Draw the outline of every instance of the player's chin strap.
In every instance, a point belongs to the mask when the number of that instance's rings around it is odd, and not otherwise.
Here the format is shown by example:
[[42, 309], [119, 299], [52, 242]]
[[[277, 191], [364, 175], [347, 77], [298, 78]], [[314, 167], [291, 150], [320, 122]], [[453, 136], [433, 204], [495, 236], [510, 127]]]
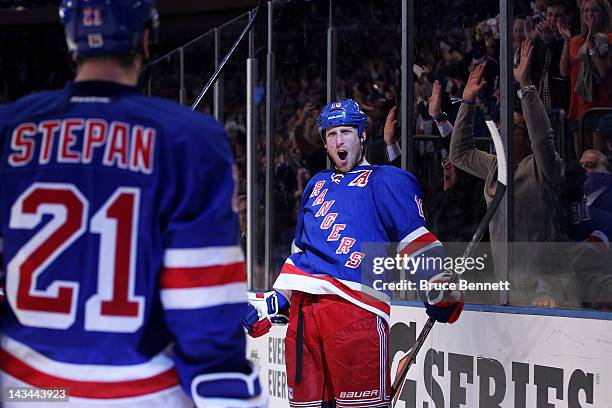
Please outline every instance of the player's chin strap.
[[365, 161], [367, 164], [367, 160], [365, 160], [365, 151], [366, 153], [365, 144], [366, 138], [367, 137], [364, 136], [360, 137], [360, 148], [361, 152], [360, 157], [355, 167], [361, 165]]

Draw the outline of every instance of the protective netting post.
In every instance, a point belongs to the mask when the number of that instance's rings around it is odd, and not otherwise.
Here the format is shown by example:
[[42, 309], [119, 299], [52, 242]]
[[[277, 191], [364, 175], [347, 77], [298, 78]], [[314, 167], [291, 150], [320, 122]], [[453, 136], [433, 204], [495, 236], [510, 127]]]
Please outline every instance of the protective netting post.
[[406, 169], [413, 170], [412, 122], [413, 100], [413, 87], [412, 76], [414, 41], [413, 40], [414, 16], [414, 2], [410, 0], [402, 1], [401, 60], [401, 111], [400, 115], [401, 119], [401, 168]]
[[275, 118], [274, 112], [275, 76], [275, 59], [273, 51], [273, 1], [268, 1], [268, 42], [267, 65], [266, 98], [266, 149], [265, 210], [265, 254], [264, 269], [265, 285], [268, 290], [270, 269], [272, 266], [272, 228], [273, 203], [274, 154]]
[[[513, 64], [513, 0], [499, 0], [501, 30], [500, 47], [500, 87], [501, 103], [500, 107], [501, 133], [503, 143], [506, 148], [507, 158], [507, 178], [508, 182], [506, 194], [498, 210], [500, 214], [500, 219], [506, 221], [501, 223], [501, 236], [499, 260], [495, 262], [499, 275], [497, 276], [500, 280], [508, 281], [513, 262], [512, 257], [512, 248], [510, 244], [514, 239], [514, 191], [513, 187], [514, 173], [514, 160], [512, 139], [514, 91]], [[500, 291], [500, 305], [508, 304], [508, 291]]]

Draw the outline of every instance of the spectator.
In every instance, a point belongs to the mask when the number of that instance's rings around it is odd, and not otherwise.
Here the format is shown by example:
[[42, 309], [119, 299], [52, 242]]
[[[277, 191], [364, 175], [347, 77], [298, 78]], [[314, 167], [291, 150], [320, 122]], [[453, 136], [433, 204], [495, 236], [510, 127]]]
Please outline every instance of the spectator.
[[519, 61], [520, 53], [520, 47], [523, 41], [526, 39], [525, 34], [525, 24], [526, 20], [524, 16], [516, 16], [514, 21], [513, 28], [513, 52], [514, 56], [513, 61], [514, 61], [514, 65], [518, 65]]
[[486, 212], [486, 205], [480, 192], [483, 185], [472, 176], [458, 169], [451, 164], [450, 160], [446, 159], [442, 162], [443, 176], [442, 183], [438, 184], [426, 198], [424, 203], [429, 227], [434, 234], [443, 242], [470, 242], [476, 227]]
[[[442, 97], [441, 83], [437, 79], [433, 84], [431, 96], [427, 100], [427, 116], [432, 118], [432, 122], [435, 123], [439, 133], [442, 139], [440, 151], [441, 155], [446, 157], [448, 154], [448, 148], [447, 137], [452, 133], [453, 127], [448, 118], [447, 114], [441, 111]], [[396, 107], [392, 107], [388, 113], [383, 132], [387, 151], [388, 160], [392, 164], [399, 167], [401, 158], [401, 151], [395, 132], [397, 124], [396, 115]]]
[[[515, 242], [545, 242], [553, 240], [560, 235], [559, 211], [560, 213], [559, 192], [561, 181], [562, 163], [555, 149], [555, 135], [543, 105], [531, 80], [529, 72], [533, 50], [533, 44], [528, 40], [521, 45], [521, 63], [514, 71], [514, 75], [521, 88], [519, 92], [523, 114], [516, 112], [514, 116], [513, 141], [515, 165], [514, 184], [514, 218]], [[475, 113], [475, 99], [486, 83], [483, 79], [484, 66], [479, 65], [471, 74], [463, 94], [463, 99], [452, 135], [450, 149], [450, 160], [457, 167], [477, 177], [485, 179], [485, 197], [487, 204], [491, 202], [497, 186], [497, 158], [493, 155], [477, 149], [474, 145], [472, 132]], [[501, 242], [501, 215], [497, 211], [489, 226], [491, 242]], [[529, 256], [514, 258], [521, 263], [516, 269], [528, 270], [535, 266], [533, 261], [544, 259], [535, 249]], [[505, 262], [500, 259], [497, 246], [492, 244], [492, 249], [495, 265]]]
[[525, 26], [525, 37], [534, 42], [535, 48], [531, 74], [534, 82], [538, 89], [538, 93], [548, 113], [555, 109], [562, 109], [567, 110], [569, 100], [567, 82], [561, 75], [559, 65], [563, 51], [564, 41], [557, 28], [558, 21], [562, 25], [567, 26], [569, 22], [568, 4], [564, 0], [547, 0], [546, 5], [546, 18], [536, 23], [528, 16]]
[[531, 6], [530, 6], [533, 13], [534, 17], [543, 18], [541, 19], [545, 18], [546, 12], [546, 0], [536, 0], [531, 2]]
[[572, 37], [567, 23], [560, 19], [557, 22], [557, 28], [565, 41], [562, 56], [560, 62], [560, 73], [565, 77], [570, 77], [571, 83], [571, 95], [568, 119], [574, 122], [573, 131], [576, 157], [580, 157], [581, 148], [591, 148], [595, 142], [589, 137], [579, 141], [576, 123], [585, 111], [594, 107], [608, 107], [611, 103], [609, 94], [612, 83], [610, 76], [609, 45], [612, 41], [611, 25], [612, 17], [609, 3], [605, 0], [584, 0], [580, 5], [581, 27], [580, 34]]
[[[599, 223], [600, 220], [610, 218], [602, 215], [612, 211], [612, 190], [607, 191], [612, 185], [612, 175], [609, 170], [609, 164], [605, 155], [598, 151], [589, 149], [583, 152], [580, 162], [583, 172], [570, 187], [569, 192], [570, 197], [569, 212], [569, 225], [568, 232], [570, 237], [573, 241], [580, 242], [586, 240], [594, 230], [603, 231], [608, 237], [612, 237], [612, 222]], [[599, 213], [599, 216], [592, 216]]]
[[580, 159], [579, 163], [586, 173], [597, 172], [601, 173], [605, 173], [609, 171], [609, 163], [607, 157], [601, 152], [597, 150], [589, 149], [584, 151]]
[[584, 174], [579, 180], [573, 199], [570, 205], [570, 237], [578, 243], [569, 252], [570, 258], [568, 262], [576, 280], [575, 285], [578, 290], [577, 295], [582, 305], [589, 308], [612, 309], [612, 273], [609, 249], [609, 237], [612, 237], [612, 175], [609, 171], [607, 158], [600, 151], [588, 150], [583, 153], [580, 163], [584, 169]]

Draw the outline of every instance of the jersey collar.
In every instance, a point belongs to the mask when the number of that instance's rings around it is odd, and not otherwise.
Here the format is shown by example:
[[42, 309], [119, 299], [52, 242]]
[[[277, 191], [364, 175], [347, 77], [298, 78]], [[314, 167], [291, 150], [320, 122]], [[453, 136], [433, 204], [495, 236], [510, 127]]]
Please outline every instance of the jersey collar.
[[103, 81], [85, 81], [71, 82], [73, 81], [67, 83], [64, 89], [67, 92], [68, 96], [98, 96], [117, 97], [129, 95], [141, 95], [141, 94], [136, 87], [120, 84], [115, 82]]

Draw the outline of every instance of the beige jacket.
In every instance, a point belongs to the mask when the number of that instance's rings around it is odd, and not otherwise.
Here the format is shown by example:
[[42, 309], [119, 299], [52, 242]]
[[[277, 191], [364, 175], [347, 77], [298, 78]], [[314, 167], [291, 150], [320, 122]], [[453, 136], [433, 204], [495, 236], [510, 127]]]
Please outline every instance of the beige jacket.
[[[560, 203], [559, 194], [562, 177], [562, 162], [555, 148], [555, 133], [551, 126], [543, 104], [535, 91], [527, 91], [521, 102], [533, 153], [522, 160], [515, 168], [514, 181], [514, 221], [515, 231], [514, 242], [544, 242], [557, 240], [560, 235]], [[452, 136], [450, 147], [450, 161], [457, 167], [477, 177], [485, 179], [484, 193], [487, 204], [491, 202], [496, 191], [497, 177], [497, 161], [496, 156], [476, 148], [473, 141], [473, 124], [476, 107], [463, 103], [459, 110]], [[499, 242], [501, 221], [497, 211], [489, 226], [491, 242]]]

